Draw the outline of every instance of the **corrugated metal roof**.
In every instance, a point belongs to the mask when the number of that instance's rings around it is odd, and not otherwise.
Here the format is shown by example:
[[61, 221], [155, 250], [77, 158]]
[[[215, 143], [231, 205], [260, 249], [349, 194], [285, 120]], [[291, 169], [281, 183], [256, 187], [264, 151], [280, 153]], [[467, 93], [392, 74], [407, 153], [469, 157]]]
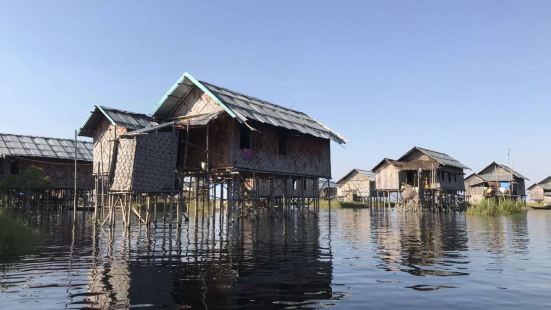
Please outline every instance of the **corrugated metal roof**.
[[375, 173], [372, 172], [372, 171], [360, 169], [352, 169], [351, 171], [344, 176], [339, 180], [338, 179], [337, 184], [340, 183], [348, 178], [349, 176], [355, 172], [359, 173], [365, 176], [370, 180], [375, 180]]
[[188, 125], [191, 127], [198, 126], [205, 126], [209, 122], [219, 116], [221, 112], [215, 112], [213, 113], [209, 113], [194, 115], [193, 116], [176, 120], [162, 123], [158, 125], [150, 126], [135, 130], [122, 135], [120, 137], [130, 137], [153, 132], [157, 131], [164, 128], [173, 126], [180, 127], [184, 127]]
[[421, 152], [438, 162], [439, 164], [444, 165], [461, 168], [462, 169], [470, 169], [459, 161], [444, 153], [431, 150], [419, 147], [413, 147], [413, 148], [401, 157], [398, 161], [403, 161], [404, 158], [414, 151], [417, 150]]
[[[494, 165], [496, 165], [504, 169], [505, 170], [509, 173], [505, 176], [498, 176], [498, 178], [502, 178], [504, 182], [505, 181], [509, 179], [505, 179], [505, 177], [508, 176], [510, 180], [510, 174], [512, 174], [517, 177], [520, 178], [524, 179], [529, 180], [529, 179], [511, 168], [505, 165], [493, 161], [492, 163], [491, 163], [480, 171], [479, 174], [482, 174], [482, 172], [490, 168]], [[494, 174], [491, 170], [487, 173], [483, 175], [493, 175], [494, 179], [490, 179], [488, 180], [495, 181], [495, 172]]]
[[111, 124], [126, 128], [130, 131], [140, 129], [149, 126], [155, 126], [157, 124], [152, 117], [144, 114], [131, 112], [103, 106], [96, 106], [80, 130], [79, 135], [84, 136], [92, 136], [94, 131], [103, 117], [107, 118]]
[[[74, 140], [54, 138], [41, 137], [18, 135], [0, 133], [0, 156], [40, 157], [41, 158], [68, 159], [74, 160]], [[77, 148], [77, 160], [86, 161], [92, 161], [92, 143], [88, 142], [78, 141]]]
[[345, 138], [321, 123], [301, 112], [274, 104], [269, 102], [203, 81], [199, 82], [189, 74], [185, 73], [161, 100], [157, 106], [153, 116], [167, 119], [178, 105], [191, 91], [195, 87], [199, 88], [211, 97], [216, 102], [231, 116], [237, 118], [240, 122], [255, 121], [300, 132], [301, 133], [327, 139], [333, 140], [339, 143], [346, 143]]
[[400, 165], [401, 164], [397, 161], [392, 159], [387, 158], [385, 158], [375, 166], [372, 170], [373, 172], [377, 172], [383, 165], [387, 163], [390, 164], [396, 165]]
[[[319, 187], [320, 189], [324, 189], [327, 188], [328, 183], [326, 179], [319, 179]], [[329, 186], [332, 188], [336, 188], [337, 187], [337, 183], [333, 181], [330, 180], [329, 182]]]

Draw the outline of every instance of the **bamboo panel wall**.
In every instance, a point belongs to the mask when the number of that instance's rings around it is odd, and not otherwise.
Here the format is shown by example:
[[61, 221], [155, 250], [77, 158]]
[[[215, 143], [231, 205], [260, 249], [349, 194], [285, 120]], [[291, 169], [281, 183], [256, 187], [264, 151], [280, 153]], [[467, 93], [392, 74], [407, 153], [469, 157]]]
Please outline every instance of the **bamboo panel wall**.
[[[234, 167], [239, 168], [260, 171], [273, 172], [282, 174], [329, 178], [331, 177], [330, 151], [330, 141], [325, 139], [316, 138], [311, 136], [290, 134], [289, 132], [283, 132], [277, 127], [255, 124], [252, 126], [258, 130], [251, 133], [251, 148], [248, 150], [240, 149], [240, 138], [239, 124], [235, 123], [233, 133], [233, 155]], [[279, 142], [280, 134], [287, 134], [287, 155], [279, 155]]]
[[134, 160], [134, 172], [133, 176], [132, 189], [137, 192], [150, 192], [148, 193], [173, 191], [176, 178], [176, 174], [177, 140], [177, 136], [176, 132], [160, 132], [158, 133], [150, 134], [136, 137], [136, 154]]
[[[112, 156], [114, 149], [114, 143], [115, 137], [127, 132], [127, 129], [123, 127], [116, 127], [109, 122], [104, 118], [103, 118], [95, 131], [93, 138], [93, 173], [96, 174], [99, 172], [104, 175], [108, 175], [111, 165]], [[115, 132], [115, 127], [116, 129], [116, 135]]]
[[195, 87], [188, 95], [180, 105], [176, 109], [173, 115], [174, 117], [181, 116], [187, 116], [201, 114], [216, 112], [219, 112], [223, 110], [212, 98], [201, 90], [199, 88]]
[[370, 197], [374, 194], [375, 186], [375, 181], [370, 179], [367, 175], [360, 173], [356, 171], [353, 175], [348, 178], [337, 185], [337, 197], [343, 197], [347, 201], [352, 201], [354, 196], [361, 197]]
[[111, 191], [123, 192], [127, 192], [132, 190], [132, 179], [134, 171], [134, 161], [136, 146], [136, 139], [121, 139], [117, 145], [117, 154], [115, 167], [113, 177], [113, 182], [111, 186]]

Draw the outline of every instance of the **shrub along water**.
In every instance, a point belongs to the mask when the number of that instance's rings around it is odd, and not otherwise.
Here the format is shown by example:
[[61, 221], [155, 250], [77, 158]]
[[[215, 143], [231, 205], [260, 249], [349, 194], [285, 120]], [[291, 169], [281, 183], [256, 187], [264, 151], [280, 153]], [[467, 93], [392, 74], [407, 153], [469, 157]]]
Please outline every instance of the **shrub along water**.
[[472, 205], [468, 208], [467, 213], [475, 215], [485, 215], [494, 216], [502, 214], [503, 215], [507, 215], [520, 214], [526, 212], [526, 206], [524, 202], [505, 198], [503, 199], [483, 199], [480, 203]]
[[37, 244], [40, 236], [37, 230], [33, 229], [26, 224], [21, 217], [14, 212], [7, 211], [6, 209], [0, 209], [0, 258], [14, 256], [24, 254], [32, 250], [33, 246]]

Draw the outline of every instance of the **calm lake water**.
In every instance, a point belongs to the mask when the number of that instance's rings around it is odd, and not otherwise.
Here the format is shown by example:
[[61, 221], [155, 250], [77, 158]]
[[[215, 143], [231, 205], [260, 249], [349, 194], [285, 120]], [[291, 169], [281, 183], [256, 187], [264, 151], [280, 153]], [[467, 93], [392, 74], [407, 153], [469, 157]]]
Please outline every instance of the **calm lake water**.
[[438, 309], [444, 308], [463, 309], [539, 309], [551, 307], [551, 211], [530, 211], [523, 216], [494, 218], [467, 215], [463, 213], [405, 213], [394, 210], [360, 209], [321, 209], [319, 220], [311, 216], [285, 221], [262, 218], [258, 221], [244, 220], [228, 225], [217, 216], [215, 223], [191, 216], [190, 222], [178, 227], [169, 220], [160, 222], [149, 231], [134, 225], [128, 233], [118, 225], [114, 232], [107, 228], [95, 228], [88, 219], [89, 213], [80, 213], [78, 223], [73, 227], [71, 214], [53, 214], [34, 217], [30, 221], [47, 235], [46, 241], [35, 254], [0, 263], [0, 309], [119, 308], [212, 308], [313, 308]]

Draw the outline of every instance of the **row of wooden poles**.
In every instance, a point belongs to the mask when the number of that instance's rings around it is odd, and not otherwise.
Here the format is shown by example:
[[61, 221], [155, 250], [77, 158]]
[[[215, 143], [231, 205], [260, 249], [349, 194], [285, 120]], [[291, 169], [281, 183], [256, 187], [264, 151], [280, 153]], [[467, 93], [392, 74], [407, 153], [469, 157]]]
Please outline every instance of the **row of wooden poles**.
[[120, 219], [125, 227], [129, 228], [133, 215], [139, 224], [149, 225], [159, 219], [160, 210], [163, 220], [175, 220], [178, 225], [183, 221], [188, 221], [190, 212], [194, 210], [195, 220], [200, 217], [204, 220], [205, 214], [214, 216], [214, 211], [218, 208], [220, 220], [224, 216], [229, 219], [233, 217], [258, 217], [264, 212], [275, 218], [293, 217], [297, 214], [310, 214], [317, 216], [319, 212], [319, 197], [288, 197], [284, 196], [277, 197], [273, 194], [278, 188], [274, 184], [274, 178], [270, 183], [270, 195], [266, 197], [260, 197], [258, 188], [253, 185], [259, 184], [257, 178], [251, 188], [240, 175], [218, 175], [199, 174], [180, 177], [180, 191], [160, 193], [144, 193], [110, 192], [104, 197], [98, 197], [96, 201], [104, 203], [96, 203], [94, 209], [94, 219], [103, 226], [107, 224], [112, 225], [116, 223], [116, 209], [120, 209], [122, 215]]
[[[462, 195], [455, 193], [449, 193], [431, 190], [430, 191], [426, 191], [419, 196], [419, 206], [425, 208], [452, 208], [457, 207], [460, 201], [465, 200]], [[395, 207], [402, 202], [400, 191], [377, 191], [376, 196], [371, 196], [362, 198], [357, 201], [365, 204], [370, 207], [384, 208]]]

